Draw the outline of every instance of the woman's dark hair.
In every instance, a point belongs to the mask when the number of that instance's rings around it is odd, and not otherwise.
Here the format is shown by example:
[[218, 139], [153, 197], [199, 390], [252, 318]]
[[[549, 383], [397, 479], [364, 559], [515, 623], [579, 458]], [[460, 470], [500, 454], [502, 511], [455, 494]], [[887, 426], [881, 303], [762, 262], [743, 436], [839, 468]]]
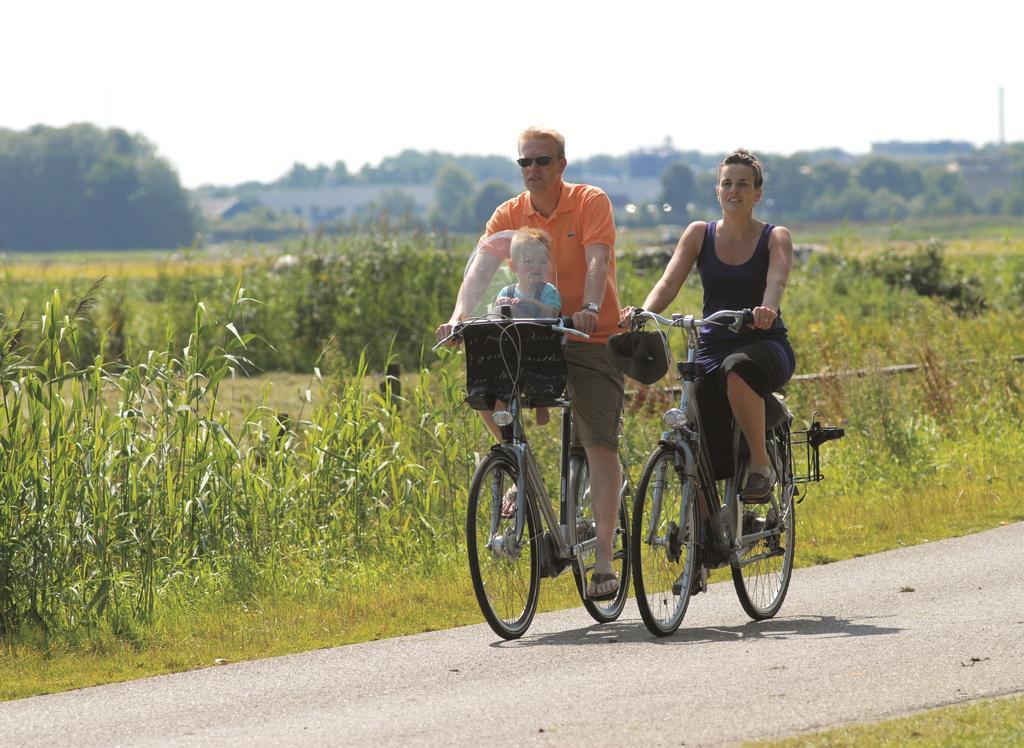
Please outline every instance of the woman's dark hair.
[[754, 172], [754, 187], [761, 187], [763, 184], [763, 165], [755, 155], [745, 149], [740, 148], [729, 154], [720, 164], [718, 169], [719, 175], [722, 168], [728, 165], [737, 164], [745, 165], [751, 168]]

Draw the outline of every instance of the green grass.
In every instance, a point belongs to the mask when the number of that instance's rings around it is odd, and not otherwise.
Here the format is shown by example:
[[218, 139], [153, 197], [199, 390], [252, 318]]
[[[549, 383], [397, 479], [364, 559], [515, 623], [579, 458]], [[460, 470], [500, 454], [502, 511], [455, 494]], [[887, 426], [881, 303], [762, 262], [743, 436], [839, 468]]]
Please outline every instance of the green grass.
[[[314, 594], [279, 594], [271, 598], [232, 603], [221, 601], [168, 612], [157, 624], [140, 631], [130, 642], [108, 630], [98, 631], [80, 646], [48, 642], [38, 632], [0, 650], [0, 701], [212, 666], [480, 623], [481, 617], [462, 555], [452, 556], [426, 576], [415, 569], [375, 574], [343, 590], [319, 590]], [[545, 580], [539, 609], [542, 613], [580, 604], [571, 573], [554, 580]]]
[[[16, 314], [0, 321], [0, 446], [6, 467], [0, 476], [0, 697], [11, 698], [160, 673], [481, 621], [462, 556], [465, 495], [477, 453], [488, 445], [479, 418], [462, 404], [462, 354], [424, 357], [422, 366], [406, 366], [401, 399], [382, 393], [365, 359], [326, 355], [322, 372], [241, 377], [244, 361], [268, 338], [287, 340], [299, 324], [327, 323], [337, 294], [349, 294], [343, 323], [350, 336], [369, 335], [365, 314], [425, 271], [413, 265], [374, 286], [385, 258], [434, 263], [443, 253], [419, 254], [405, 238], [391, 245], [379, 238], [336, 246], [335, 251], [379, 251], [375, 261], [352, 260], [341, 270], [313, 252], [300, 274], [284, 283], [254, 260], [244, 285], [266, 289], [272, 303], [250, 301], [237, 280], [229, 294], [206, 276], [185, 276], [166, 307], [153, 306], [150, 328], [173, 327], [169, 319], [188, 318], [188, 326], [169, 332], [166, 345], [112, 362], [102, 355], [116, 329], [97, 327], [90, 308], [12, 281], [31, 305], [21, 328]], [[847, 428], [847, 439], [823, 447], [824, 480], [799, 507], [797, 564], [824, 563], [1024, 520], [1019, 498], [1024, 475], [1024, 367], [1008, 358], [1024, 351], [1024, 328], [1019, 324], [1018, 241], [1004, 250], [991, 243], [956, 256], [964, 261], [994, 253], [980, 281], [990, 304], [981, 314], [957, 316], [943, 299], [922, 296], [850, 268], [842, 255], [808, 262], [794, 273], [785, 302], [801, 372], [850, 370], [894, 363], [919, 363], [920, 373], [898, 377], [831, 378], [790, 386], [789, 403], [803, 425], [814, 410]], [[629, 403], [623, 454], [636, 479], [670, 399], [657, 389], [639, 389]], [[413, 288], [414, 306], [390, 310], [416, 323], [404, 329], [406, 351], [428, 339], [453, 278]], [[625, 256], [619, 270], [623, 301], [642, 299], [657, 271], [636, 269]], [[570, 578], [543, 585], [542, 606], [549, 609], [579, 604]], [[533, 439], [550, 487], [554, 484], [555, 427], [549, 426]], [[127, 283], [100, 291], [134, 305], [136, 292], [166, 293], [164, 286]], [[701, 300], [697, 283], [687, 283], [672, 311], [695, 311]], [[205, 289], [219, 300], [197, 308], [194, 298]], [[384, 334], [375, 336], [374, 351], [388, 350]], [[985, 360], [984, 375], [962, 363]]]
[[1018, 694], [1002, 698], [982, 700], [964, 704], [932, 709], [909, 716], [873, 724], [854, 725], [793, 737], [780, 741], [758, 741], [744, 744], [750, 746], [772, 745], [781, 748], [803, 748], [859, 746], [873, 746], [899, 748], [906, 746], [934, 747], [971, 746], [1012, 746], [1024, 744], [1024, 696]]

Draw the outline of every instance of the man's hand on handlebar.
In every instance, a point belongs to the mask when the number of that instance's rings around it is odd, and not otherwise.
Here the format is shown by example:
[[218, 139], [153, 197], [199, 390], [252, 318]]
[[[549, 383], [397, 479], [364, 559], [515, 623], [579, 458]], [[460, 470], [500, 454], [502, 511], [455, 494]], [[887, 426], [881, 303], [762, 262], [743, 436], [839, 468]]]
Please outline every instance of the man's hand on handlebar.
[[461, 341], [461, 337], [451, 337], [453, 329], [457, 323], [457, 321], [448, 321], [450, 322], [440, 325], [435, 332], [435, 337], [439, 344], [447, 338], [451, 338], [445, 342], [445, 346], [457, 346]]
[[572, 315], [572, 320], [574, 328], [589, 335], [597, 329], [599, 314], [589, 309], [581, 309]]

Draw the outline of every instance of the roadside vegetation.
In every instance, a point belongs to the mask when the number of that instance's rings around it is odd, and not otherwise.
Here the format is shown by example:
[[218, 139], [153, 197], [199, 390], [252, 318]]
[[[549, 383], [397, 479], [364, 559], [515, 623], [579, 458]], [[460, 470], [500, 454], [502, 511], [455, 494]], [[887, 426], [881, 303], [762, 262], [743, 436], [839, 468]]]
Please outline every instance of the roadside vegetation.
[[761, 741], [747, 744], [753, 746], [773, 745], [782, 748], [815, 748], [819, 747], [840, 748], [869, 745], [884, 748], [902, 748], [909, 745], [922, 748], [970, 745], [995, 746], [1011, 746], [1024, 744], [1024, 696], [1016, 695], [1010, 697], [977, 701], [966, 704], [933, 709], [914, 715], [874, 724], [855, 725], [794, 737], [781, 741]]
[[[212, 260], [197, 256], [141, 263], [137, 273], [91, 272], [88, 265], [43, 277], [11, 264], [0, 281], [0, 677], [0, 699], [128, 678], [480, 621], [465, 567], [463, 541], [465, 494], [477, 456], [489, 444], [478, 417], [463, 404], [462, 352], [428, 353], [433, 329], [449, 312], [471, 241], [381, 233], [293, 245], [289, 262], [264, 249]], [[1024, 239], [974, 239], [968, 252], [937, 241], [869, 244], [811, 252], [799, 262], [783, 305], [802, 372], [823, 376], [790, 386], [789, 401], [801, 429], [816, 410], [825, 422], [845, 425], [849, 438], [823, 447], [824, 484], [812, 485], [799, 509], [798, 564], [823, 563], [1024, 520], [1018, 492], [1024, 473], [1024, 365], [1011, 358], [1024, 352]], [[624, 454], [635, 480], [670, 398], [662, 387], [636, 388], [629, 399]], [[624, 238], [618, 272], [623, 302], [641, 300], [661, 269]], [[549, 608], [578, 604], [571, 580], [545, 586], [541, 604]], [[554, 425], [534, 439], [554, 485]], [[693, 278], [672, 309], [699, 311], [700, 288]], [[917, 364], [914, 374], [870, 373], [889, 364]], [[401, 386], [380, 374], [393, 363], [401, 364]]]

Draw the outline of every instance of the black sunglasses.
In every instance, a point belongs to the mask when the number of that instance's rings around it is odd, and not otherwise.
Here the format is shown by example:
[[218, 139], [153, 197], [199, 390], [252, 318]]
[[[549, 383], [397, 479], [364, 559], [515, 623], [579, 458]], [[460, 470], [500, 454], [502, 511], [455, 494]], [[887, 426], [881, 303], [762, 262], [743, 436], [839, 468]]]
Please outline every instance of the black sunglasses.
[[523, 168], [528, 168], [536, 161], [537, 165], [543, 167], [551, 163], [554, 159], [554, 157], [548, 156], [541, 156], [535, 158], [523, 157], [516, 160], [516, 163]]

